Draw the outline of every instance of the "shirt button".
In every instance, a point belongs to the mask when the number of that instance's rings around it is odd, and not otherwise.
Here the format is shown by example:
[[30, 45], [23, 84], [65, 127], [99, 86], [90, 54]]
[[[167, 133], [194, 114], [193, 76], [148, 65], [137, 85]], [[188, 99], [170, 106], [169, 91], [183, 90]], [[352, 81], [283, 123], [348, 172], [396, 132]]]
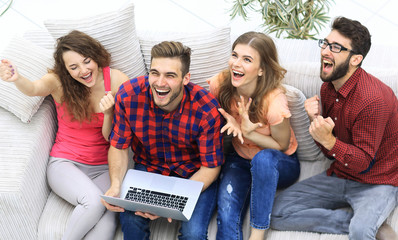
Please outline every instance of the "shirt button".
[[343, 164], [347, 167], [348, 165], [348, 163]]
[[166, 127], [163, 128], [164, 131], [168, 131], [168, 128]]
[[337, 155], [333, 153], [332, 156], [335, 157]]
[[335, 117], [334, 120], [337, 121], [337, 117]]
[[339, 102], [339, 99], [336, 99], [336, 102]]

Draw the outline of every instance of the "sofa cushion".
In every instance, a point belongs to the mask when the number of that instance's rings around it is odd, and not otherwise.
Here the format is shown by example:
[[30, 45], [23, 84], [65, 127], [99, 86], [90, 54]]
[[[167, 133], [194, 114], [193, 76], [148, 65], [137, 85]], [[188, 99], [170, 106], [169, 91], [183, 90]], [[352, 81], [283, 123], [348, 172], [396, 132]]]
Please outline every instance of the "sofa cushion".
[[230, 27], [226, 27], [205, 32], [187, 33], [168, 33], [139, 31], [138, 34], [147, 69], [150, 69], [151, 49], [154, 45], [164, 41], [178, 41], [191, 48], [192, 51], [190, 71], [191, 75], [191, 81], [207, 89], [208, 89], [208, 85], [206, 81], [209, 78], [220, 72], [227, 67], [227, 63], [229, 59], [231, 51], [230, 31]]
[[15, 115], [0, 107], [0, 151], [0, 239], [37, 239], [37, 229], [40, 217], [47, 200], [49, 189], [46, 179], [46, 170], [49, 153], [54, 142], [56, 129], [56, 111], [53, 101], [50, 96], [44, 100], [36, 114], [32, 118], [29, 124], [21, 122]]
[[288, 102], [289, 109], [292, 115], [290, 119], [290, 123], [292, 127], [296, 137], [298, 143], [297, 154], [300, 161], [314, 161], [319, 160], [324, 158], [324, 156], [317, 145], [315, 143], [312, 137], [309, 133], [310, 122], [304, 107], [305, 96], [300, 90], [292, 86], [284, 84], [286, 90], [286, 94]]
[[136, 32], [134, 14], [134, 7], [133, 3], [129, 3], [117, 11], [110, 12], [78, 19], [53, 19], [44, 21], [44, 24], [52, 36], [56, 39], [67, 34], [72, 30], [79, 30], [87, 34], [101, 42], [104, 47], [108, 50], [112, 57], [111, 66], [125, 73], [130, 78], [132, 78], [146, 74], [146, 71]]
[[[16, 36], [11, 40], [9, 44], [0, 55], [0, 59], [9, 59], [16, 67], [21, 75], [32, 81], [39, 79], [46, 74], [48, 69], [53, 67], [53, 63], [52, 52], [40, 47], [21, 37]], [[2, 81], [0, 79], [0, 106], [12, 113], [25, 123], [30, 122], [32, 117], [37, 111], [44, 99], [42, 96], [28, 97], [17, 89], [14, 83]]]

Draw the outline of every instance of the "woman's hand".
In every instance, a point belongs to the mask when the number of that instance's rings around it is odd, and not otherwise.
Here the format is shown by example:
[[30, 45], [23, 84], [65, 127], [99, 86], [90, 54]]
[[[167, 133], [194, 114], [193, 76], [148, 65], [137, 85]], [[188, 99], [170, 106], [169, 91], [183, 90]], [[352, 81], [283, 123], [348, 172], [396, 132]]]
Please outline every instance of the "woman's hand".
[[14, 82], [20, 77], [16, 68], [9, 60], [3, 59], [2, 59], [0, 63], [0, 78], [5, 81], [10, 82]]
[[100, 110], [105, 114], [113, 114], [113, 107], [115, 103], [114, 98], [114, 97], [110, 91], [109, 91], [106, 95], [102, 97], [99, 104]]
[[239, 114], [241, 117], [241, 123], [240, 128], [243, 135], [246, 136], [253, 132], [253, 131], [259, 127], [263, 126], [262, 125], [261, 123], [253, 123], [249, 118], [248, 112], [251, 104], [252, 103], [252, 99], [250, 97], [247, 103], [245, 103], [245, 100], [243, 96], [240, 96], [241, 101], [239, 103], [238, 101], [238, 106]]
[[241, 141], [242, 145], [244, 141], [242, 136], [242, 132], [239, 125], [235, 119], [234, 117], [227, 113], [224, 109], [220, 108], [219, 107], [219, 111], [227, 121], [227, 123], [222, 127], [221, 132], [222, 133], [226, 131], [228, 135], [233, 134], [233, 138], [237, 136], [240, 141]]

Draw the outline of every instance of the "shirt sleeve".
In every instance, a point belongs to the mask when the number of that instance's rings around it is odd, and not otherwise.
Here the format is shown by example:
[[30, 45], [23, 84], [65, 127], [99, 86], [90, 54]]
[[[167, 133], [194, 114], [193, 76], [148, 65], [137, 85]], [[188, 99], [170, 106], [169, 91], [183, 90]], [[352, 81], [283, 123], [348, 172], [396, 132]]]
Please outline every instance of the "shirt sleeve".
[[322, 147], [323, 152], [328, 156], [337, 160], [339, 164], [356, 172], [360, 173], [368, 169], [371, 165], [371, 163], [375, 157], [381, 143], [383, 135], [388, 119], [388, 110], [385, 104], [381, 101], [375, 101], [365, 107], [357, 116], [352, 129], [352, 136], [353, 142], [352, 144], [346, 143], [337, 139], [336, 143], [333, 148], [329, 151]]
[[278, 89], [274, 91], [273, 91], [267, 99], [268, 104], [267, 119], [269, 124], [272, 125], [277, 125], [281, 123], [284, 119], [285, 118], [289, 118], [292, 116], [288, 107], [288, 103], [286, 95], [279, 89]]
[[125, 149], [129, 147], [131, 143], [133, 135], [131, 129], [128, 119], [127, 111], [124, 104], [121, 92], [124, 89], [120, 89], [116, 95], [115, 98], [113, 125], [112, 131], [110, 137], [110, 144], [116, 148], [121, 149]]
[[[221, 132], [221, 127], [223, 122], [221, 115], [218, 111], [217, 108], [213, 108], [209, 113], [207, 117], [201, 121], [201, 127], [202, 129], [198, 142], [201, 162], [203, 166], [211, 168], [223, 165], [224, 160], [223, 151], [223, 140]], [[212, 101], [216, 101], [215, 99]]]

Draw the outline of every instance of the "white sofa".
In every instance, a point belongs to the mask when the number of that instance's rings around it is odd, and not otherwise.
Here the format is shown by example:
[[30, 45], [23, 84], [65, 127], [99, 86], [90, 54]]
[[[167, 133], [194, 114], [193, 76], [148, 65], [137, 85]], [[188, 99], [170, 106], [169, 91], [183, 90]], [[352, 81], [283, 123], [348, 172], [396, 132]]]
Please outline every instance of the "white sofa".
[[[0, 81], [0, 236], [0, 240], [60, 239], [73, 207], [51, 191], [46, 182], [46, 168], [48, 157], [56, 132], [56, 111], [51, 97], [43, 98], [29, 98], [18, 92], [14, 85]], [[231, 42], [236, 36], [230, 36], [230, 31], [228, 27], [200, 33], [183, 33], [136, 32], [134, 21], [134, 5], [128, 4], [118, 11], [76, 20], [49, 20], [44, 23], [48, 31], [31, 31], [25, 34], [24, 38], [16, 37], [4, 51], [0, 57], [10, 59], [17, 65], [20, 72], [31, 79], [40, 78], [52, 64], [52, 52], [55, 38], [65, 34], [72, 29], [78, 29], [86, 32], [99, 40], [111, 52], [113, 60], [111, 66], [125, 72], [130, 78], [145, 74], [150, 60], [149, 51], [154, 44], [162, 40], [176, 40], [181, 41], [193, 49], [191, 72], [193, 81], [207, 88], [205, 80], [226, 67], [231, 48]], [[292, 114], [291, 122], [299, 143], [298, 153], [301, 165], [300, 181], [323, 171], [329, 166], [330, 161], [325, 159], [314, 143], [308, 132], [309, 121], [304, 110], [303, 103], [306, 97], [310, 97], [319, 92], [321, 81], [319, 77], [319, 49], [316, 41], [292, 40], [275, 39], [281, 63], [288, 71], [284, 81], [286, 85], [289, 104]], [[398, 47], [373, 46], [363, 65], [364, 69], [386, 82], [398, 96]], [[338, 235], [301, 232], [289, 232], [269, 230], [264, 239], [279, 240], [326, 240], [349, 239], [344, 235]], [[151, 223], [151, 239], [177, 239], [178, 221], [170, 224], [162, 218]], [[398, 232], [398, 213], [396, 209], [386, 221]], [[217, 228], [215, 214], [209, 226], [209, 239], [215, 239]], [[249, 233], [248, 212], [244, 224], [244, 236], [246, 240]], [[120, 226], [114, 239], [122, 239]]]

